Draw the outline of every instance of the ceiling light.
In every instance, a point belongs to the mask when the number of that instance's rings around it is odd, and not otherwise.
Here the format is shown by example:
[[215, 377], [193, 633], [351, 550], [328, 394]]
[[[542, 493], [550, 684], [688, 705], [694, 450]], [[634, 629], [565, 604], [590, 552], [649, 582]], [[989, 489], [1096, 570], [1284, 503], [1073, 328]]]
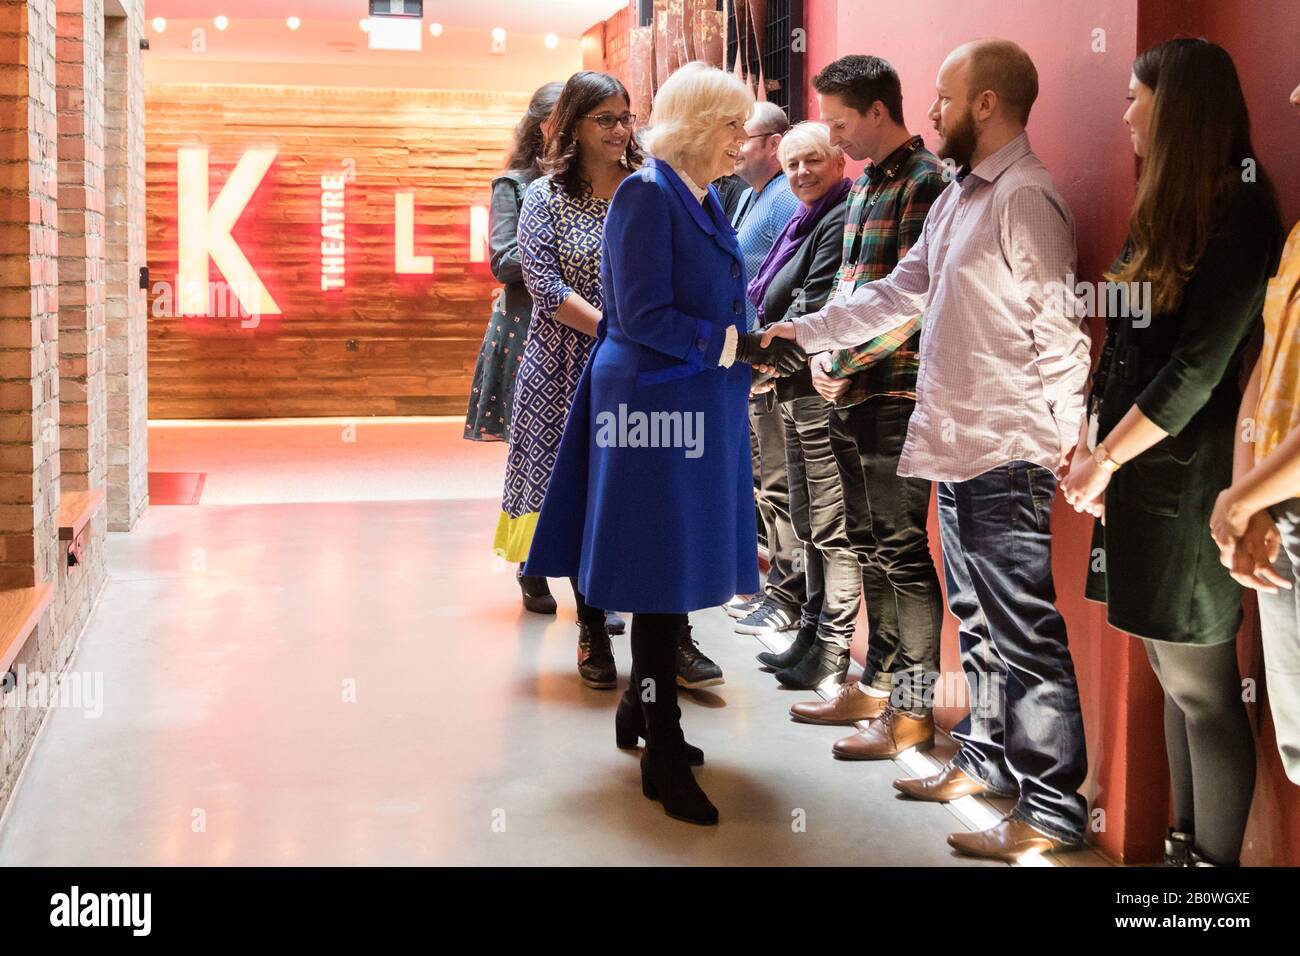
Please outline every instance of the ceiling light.
[[503, 43], [506, 38], [506, 32], [504, 28], [498, 27], [492, 29], [491, 34], [493, 40], [497, 43]]
[[430, 34], [436, 37], [443, 35], [443, 24], [436, 22], [430, 24], [429, 28]]
[[161, 17], [155, 17], [152, 22], [152, 26], [155, 32], [161, 33], [165, 31], [167, 24], [166, 18]]
[[559, 39], [557, 35], [553, 33], [547, 33], [544, 38], [544, 43], [547, 48], [552, 49], [556, 49], [559, 44]]
[[301, 25], [301, 21], [299, 17], [295, 16], [291, 16], [287, 18], [286, 23], [290, 30], [297, 30]]
[[368, 33], [370, 29], [370, 20], [366, 18], [359, 21], [360, 29], [364, 32]]
[[214, 24], [219, 31], [223, 31], [226, 30], [229, 24], [229, 19], [224, 15], [217, 15], [214, 20]]

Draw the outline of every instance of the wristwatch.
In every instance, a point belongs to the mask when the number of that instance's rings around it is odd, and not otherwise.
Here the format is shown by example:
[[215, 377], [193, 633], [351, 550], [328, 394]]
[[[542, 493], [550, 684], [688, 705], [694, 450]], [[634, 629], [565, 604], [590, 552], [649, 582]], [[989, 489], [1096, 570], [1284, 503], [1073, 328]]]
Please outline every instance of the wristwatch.
[[1120, 463], [1111, 457], [1104, 444], [1098, 443], [1093, 451], [1092, 458], [1095, 465], [1102, 470], [1113, 473], [1120, 467]]

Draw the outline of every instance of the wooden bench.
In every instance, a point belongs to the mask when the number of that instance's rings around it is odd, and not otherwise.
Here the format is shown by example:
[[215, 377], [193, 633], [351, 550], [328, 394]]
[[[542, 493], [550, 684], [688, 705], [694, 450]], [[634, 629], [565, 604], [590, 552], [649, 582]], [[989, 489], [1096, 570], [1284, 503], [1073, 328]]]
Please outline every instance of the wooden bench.
[[0, 590], [0, 675], [7, 673], [28, 639], [35, 629], [42, 614], [53, 599], [54, 589], [53, 584], [44, 583], [28, 588]]
[[59, 539], [63, 541], [73, 541], [82, 531], [105, 497], [105, 490], [102, 487], [84, 491], [62, 493], [58, 517]]

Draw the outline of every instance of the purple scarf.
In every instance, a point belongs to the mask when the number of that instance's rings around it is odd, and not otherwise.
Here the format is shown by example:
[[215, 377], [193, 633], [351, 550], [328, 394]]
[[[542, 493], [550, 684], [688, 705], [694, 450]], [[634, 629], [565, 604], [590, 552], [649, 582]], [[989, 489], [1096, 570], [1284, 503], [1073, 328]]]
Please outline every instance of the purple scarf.
[[747, 299], [758, 309], [759, 325], [763, 320], [763, 303], [768, 287], [778, 273], [793, 257], [803, 242], [826, 214], [843, 200], [853, 185], [848, 178], [843, 178], [839, 183], [831, 187], [823, 197], [810, 206], [801, 204], [777, 239], [747, 288]]

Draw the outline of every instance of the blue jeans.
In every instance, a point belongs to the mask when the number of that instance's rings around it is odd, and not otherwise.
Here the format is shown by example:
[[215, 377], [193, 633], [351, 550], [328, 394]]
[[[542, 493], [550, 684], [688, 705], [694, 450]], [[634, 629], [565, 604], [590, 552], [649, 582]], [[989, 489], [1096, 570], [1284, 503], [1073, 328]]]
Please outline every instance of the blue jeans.
[[939, 520], [950, 611], [958, 618], [961, 661], [971, 692], [971, 714], [953, 732], [961, 747], [953, 763], [970, 776], [986, 784], [994, 794], [1019, 796], [1013, 815], [1050, 836], [1071, 844], [1083, 841], [1087, 804], [1078, 791], [1086, 776], [1086, 751], [1078, 692], [1063, 619], [1056, 608], [1051, 565], [1050, 515], [1057, 480], [1045, 467], [1016, 460], [967, 481], [937, 483]]

